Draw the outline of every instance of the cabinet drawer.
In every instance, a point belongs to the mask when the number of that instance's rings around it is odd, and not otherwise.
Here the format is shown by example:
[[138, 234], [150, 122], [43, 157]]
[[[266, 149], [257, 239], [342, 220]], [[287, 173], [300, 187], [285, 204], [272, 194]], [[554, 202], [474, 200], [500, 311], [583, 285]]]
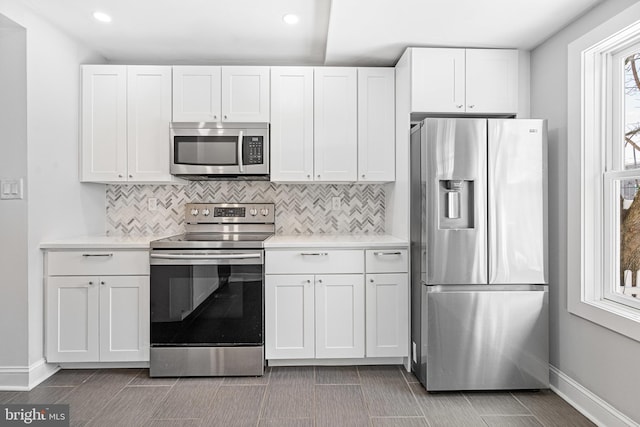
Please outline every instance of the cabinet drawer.
[[265, 266], [266, 274], [330, 274], [337, 273], [344, 274], [364, 272], [364, 255], [362, 250], [329, 250], [317, 249], [279, 250], [266, 251], [265, 258]]
[[70, 275], [149, 275], [149, 256], [147, 251], [96, 250], [83, 250], [81, 251], [51, 251], [47, 252], [47, 275], [53, 276]]
[[400, 273], [408, 271], [408, 251], [405, 249], [374, 249], [370, 250], [366, 250], [366, 269], [367, 273]]

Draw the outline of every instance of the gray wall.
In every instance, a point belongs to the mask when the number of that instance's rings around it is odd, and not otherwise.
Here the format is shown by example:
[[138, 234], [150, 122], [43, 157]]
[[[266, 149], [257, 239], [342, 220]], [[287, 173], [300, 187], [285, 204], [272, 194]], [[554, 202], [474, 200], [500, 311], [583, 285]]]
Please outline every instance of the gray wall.
[[[14, 327], [15, 323], [27, 324], [27, 289], [25, 285], [28, 273], [27, 262], [27, 199], [22, 200], [0, 200], [0, 289], [3, 289], [0, 300], [0, 334], [3, 342], [12, 344], [0, 346], [0, 365], [20, 365], [27, 357], [27, 337], [23, 330]], [[0, 139], [0, 179], [17, 178], [26, 179], [27, 175], [26, 62], [26, 30], [0, 15], [0, 128], [2, 132]]]
[[78, 144], [80, 93], [80, 64], [87, 62], [98, 63], [105, 60], [84, 47], [21, 4], [12, 0], [0, 0], [0, 26], [18, 28], [18, 39], [3, 30], [1, 37], [0, 103], [5, 102], [5, 88], [11, 96], [12, 105], [0, 104], [0, 127], [0, 175], [25, 177], [25, 201], [0, 202], [0, 327], [0, 386], [24, 386], [43, 359], [43, 257], [39, 245], [41, 241], [70, 236], [103, 233], [105, 228], [105, 185], [80, 184], [78, 177]]
[[551, 329], [550, 358], [551, 364], [626, 415], [640, 423], [640, 409], [638, 392], [640, 388], [640, 343], [571, 314], [567, 310], [567, 170], [568, 152], [567, 129], [567, 50], [568, 44], [637, 2], [630, 0], [607, 0], [533, 50], [531, 56], [531, 109], [532, 117], [549, 119], [549, 194], [550, 210], [549, 214], [550, 258], [550, 321]]

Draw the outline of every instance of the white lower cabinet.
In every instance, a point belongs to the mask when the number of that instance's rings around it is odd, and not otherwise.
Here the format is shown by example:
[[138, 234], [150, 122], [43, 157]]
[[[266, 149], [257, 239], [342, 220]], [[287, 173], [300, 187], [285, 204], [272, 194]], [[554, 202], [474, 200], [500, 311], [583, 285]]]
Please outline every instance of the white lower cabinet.
[[47, 343], [46, 354], [47, 362], [80, 362], [94, 360], [99, 360], [99, 288], [97, 282], [99, 278], [78, 276], [80, 277], [48, 277], [46, 303], [47, 307], [46, 330]]
[[408, 273], [396, 273], [394, 274], [366, 274], [366, 354], [370, 357], [405, 357], [408, 353], [407, 341], [408, 337]]
[[149, 327], [150, 323], [149, 290], [149, 276], [112, 276], [100, 278], [100, 322], [100, 361], [116, 361], [147, 360], [149, 356]]
[[266, 275], [265, 285], [266, 289], [265, 303], [266, 359], [348, 358], [364, 358], [365, 335], [364, 330], [364, 276], [360, 274], [328, 275]]
[[363, 358], [365, 354], [365, 315], [364, 292], [364, 276], [357, 274], [350, 275], [316, 275], [315, 292], [316, 326], [316, 358]]
[[[45, 326], [46, 358], [49, 363], [92, 362], [137, 362], [149, 360], [149, 321], [150, 313], [149, 292], [148, 257], [143, 257], [146, 251], [102, 251], [89, 251], [48, 252], [46, 256]], [[123, 266], [128, 266], [126, 275], [121, 272]], [[139, 265], [134, 263], [143, 260]], [[75, 259], [75, 263], [68, 262]]]
[[266, 275], [265, 282], [265, 353], [267, 359], [298, 359], [315, 358], [315, 348], [314, 279], [314, 275]]
[[407, 250], [377, 250], [295, 249], [290, 248], [281, 250], [266, 250], [265, 275], [265, 352], [267, 360], [328, 359], [361, 359], [367, 357], [408, 357], [409, 337], [408, 323], [409, 315]]

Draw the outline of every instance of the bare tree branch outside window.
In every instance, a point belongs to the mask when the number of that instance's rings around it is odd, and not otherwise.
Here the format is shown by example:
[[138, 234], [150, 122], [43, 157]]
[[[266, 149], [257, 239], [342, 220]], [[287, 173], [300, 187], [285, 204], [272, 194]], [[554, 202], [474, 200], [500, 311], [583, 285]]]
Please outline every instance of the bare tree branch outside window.
[[[640, 193], [638, 189], [640, 185], [640, 179], [622, 181], [621, 189], [620, 256], [620, 285], [624, 285], [624, 270], [630, 270], [633, 285], [638, 287], [636, 272], [640, 270], [640, 200]], [[634, 117], [640, 117], [640, 114], [629, 114], [630, 110], [637, 110], [640, 103], [640, 77], [638, 67], [640, 67], [640, 53], [635, 53], [625, 59], [625, 112], [624, 159], [625, 169], [635, 169], [640, 167], [640, 120]], [[627, 205], [630, 199], [632, 204]]]

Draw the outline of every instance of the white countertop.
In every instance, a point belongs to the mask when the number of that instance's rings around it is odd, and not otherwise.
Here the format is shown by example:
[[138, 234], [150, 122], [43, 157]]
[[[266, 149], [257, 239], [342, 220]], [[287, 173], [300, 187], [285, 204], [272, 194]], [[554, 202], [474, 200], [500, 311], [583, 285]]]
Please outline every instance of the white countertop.
[[265, 249], [283, 248], [355, 248], [378, 247], [407, 247], [409, 242], [390, 235], [336, 235], [317, 234], [313, 235], [276, 235], [266, 240], [264, 244]]
[[168, 235], [132, 236], [117, 236], [96, 235], [92, 236], [81, 236], [63, 239], [41, 242], [40, 248], [48, 250], [59, 249], [149, 249], [149, 243], [154, 240], [160, 239], [164, 237], [168, 237]]
[[[318, 234], [314, 235], [275, 235], [266, 240], [264, 244], [265, 249], [274, 248], [354, 248], [379, 247], [407, 247], [409, 242], [389, 235], [337, 235]], [[65, 249], [149, 249], [149, 242], [169, 236], [165, 235], [139, 236], [117, 236], [95, 235], [93, 236], [81, 236], [42, 242], [39, 247], [46, 250]]]

